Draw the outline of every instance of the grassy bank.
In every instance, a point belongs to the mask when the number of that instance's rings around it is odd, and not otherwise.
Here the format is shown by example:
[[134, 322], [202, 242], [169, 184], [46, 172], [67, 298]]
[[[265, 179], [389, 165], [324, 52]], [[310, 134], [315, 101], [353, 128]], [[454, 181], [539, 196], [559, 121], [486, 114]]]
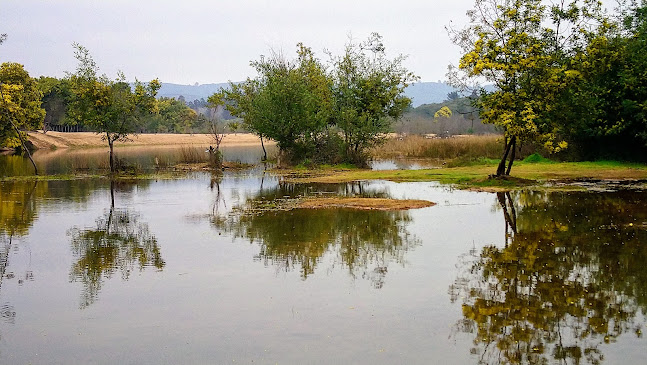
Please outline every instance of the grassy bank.
[[589, 162], [554, 162], [546, 160], [539, 162], [516, 162], [512, 170], [512, 177], [494, 179], [490, 175], [496, 171], [496, 163], [491, 162], [475, 165], [457, 167], [415, 170], [393, 170], [377, 171], [358, 169], [331, 168], [323, 170], [294, 171], [290, 174], [286, 174], [286, 178], [295, 182], [314, 182], [329, 183], [365, 180], [386, 180], [402, 182], [411, 181], [435, 181], [447, 184], [453, 184], [461, 188], [514, 188], [532, 185], [537, 186], [544, 185], [549, 182], [568, 182], [576, 180], [647, 180], [647, 165], [609, 161]]
[[[346, 166], [326, 166], [313, 169], [274, 169], [273, 173], [282, 177], [285, 181], [299, 183], [338, 183], [367, 180], [387, 180], [399, 182], [433, 181], [453, 185], [458, 188], [485, 190], [514, 189], [524, 187], [544, 188], [551, 184], [564, 183], [572, 187], [572, 182], [585, 181], [591, 182], [602, 181], [602, 185], [611, 181], [621, 181], [629, 185], [636, 183], [646, 184], [647, 178], [647, 165], [609, 161], [587, 162], [556, 162], [541, 160], [540, 162], [518, 161], [513, 167], [512, 176], [507, 178], [492, 178], [491, 174], [496, 170], [496, 163], [492, 162], [466, 166], [416, 170], [387, 170], [377, 171], [353, 168]], [[185, 177], [187, 172], [204, 171], [204, 163], [180, 165], [173, 168], [160, 170], [154, 173], [118, 175], [114, 178], [126, 180], [169, 179]], [[78, 174], [66, 174], [68, 175], [18, 176], [0, 178], [0, 181], [45, 181], [49, 180], [106, 179], [108, 175]], [[232, 171], [250, 166], [231, 166]], [[560, 189], [565, 187], [560, 185]]]

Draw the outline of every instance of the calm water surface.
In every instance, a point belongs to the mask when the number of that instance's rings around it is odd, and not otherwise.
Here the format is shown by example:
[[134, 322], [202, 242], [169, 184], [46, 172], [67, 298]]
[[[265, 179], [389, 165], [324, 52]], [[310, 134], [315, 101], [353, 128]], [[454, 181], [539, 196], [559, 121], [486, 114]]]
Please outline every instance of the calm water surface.
[[[82, 173], [104, 173], [109, 169], [108, 158], [109, 148], [62, 148], [54, 150], [38, 150], [33, 153], [33, 158], [40, 174], [69, 174], [77, 172]], [[115, 156], [129, 169], [146, 172], [175, 165], [182, 162], [183, 150], [193, 152], [207, 160], [206, 146], [188, 145], [183, 147], [173, 146], [131, 146], [115, 148]], [[247, 163], [251, 164], [259, 162], [263, 154], [262, 147], [258, 146], [222, 146], [223, 157], [226, 161]], [[28, 158], [19, 156], [0, 155], [0, 177], [11, 176], [33, 175], [34, 169]], [[266, 146], [269, 156], [275, 153], [276, 149], [275, 145]]]
[[[644, 364], [646, 344], [643, 335], [647, 305], [647, 194], [640, 192], [572, 193], [521, 192], [505, 194], [458, 191], [433, 183], [370, 182], [334, 185], [287, 184], [259, 169], [217, 176], [199, 173], [180, 180], [148, 181], [127, 184], [96, 180], [33, 182], [0, 182], [0, 364], [138, 363], [382, 364], [575, 363]], [[434, 207], [400, 212], [358, 211], [338, 209], [274, 211], [266, 208], [291, 197], [326, 194], [425, 199], [438, 203]]]

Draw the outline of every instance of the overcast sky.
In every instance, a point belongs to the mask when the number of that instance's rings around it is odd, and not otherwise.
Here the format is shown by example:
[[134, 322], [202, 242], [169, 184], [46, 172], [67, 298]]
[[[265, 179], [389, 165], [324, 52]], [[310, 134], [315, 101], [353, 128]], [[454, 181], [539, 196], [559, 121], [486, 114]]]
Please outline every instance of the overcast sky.
[[76, 65], [71, 44], [77, 42], [89, 49], [103, 73], [115, 78], [117, 70], [122, 70], [128, 79], [146, 81], [157, 77], [163, 82], [190, 84], [238, 81], [255, 74], [248, 61], [259, 59], [260, 54], [268, 54], [270, 49], [279, 50], [291, 57], [295, 54], [296, 44], [302, 41], [324, 59], [324, 48], [339, 53], [350, 36], [360, 41], [373, 32], [381, 33], [389, 56], [408, 54], [406, 66], [424, 81], [444, 80], [448, 63], [457, 63], [460, 56], [459, 49], [451, 43], [444, 27], [451, 21], [463, 25], [467, 19], [465, 12], [473, 6], [473, 0], [326, 0], [322, 1], [300, 0], [252, 0], [248, 1], [188, 0], [178, 1], [154, 0], [0, 0], [0, 33], [8, 33], [8, 38], [0, 48], [0, 62], [12, 61], [22, 63], [33, 78], [42, 75], [62, 77], [65, 71], [74, 71]]

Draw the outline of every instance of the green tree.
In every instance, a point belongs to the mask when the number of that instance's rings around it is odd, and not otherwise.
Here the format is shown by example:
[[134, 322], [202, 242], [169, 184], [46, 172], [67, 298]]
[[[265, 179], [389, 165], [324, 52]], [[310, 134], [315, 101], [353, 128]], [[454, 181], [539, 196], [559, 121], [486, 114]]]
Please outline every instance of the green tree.
[[38, 80], [38, 86], [43, 95], [42, 100], [42, 105], [46, 112], [44, 121], [43, 130], [45, 132], [54, 126], [59, 126], [66, 125], [69, 120], [66, 120], [67, 106], [70, 96], [70, 89], [68, 80], [64, 79], [59, 79], [52, 77], [41, 76]]
[[107, 141], [110, 149], [110, 165], [111, 173], [115, 173], [114, 146], [115, 141], [128, 141], [129, 137], [137, 132], [140, 120], [143, 115], [154, 112], [156, 108], [156, 102], [155, 97], [161, 85], [157, 79], [151, 81], [145, 85], [136, 81], [134, 89], [125, 81], [125, 77], [121, 72], [116, 80], [109, 80], [106, 75], [98, 76], [99, 69], [86, 48], [78, 44], [74, 44], [75, 56], [79, 62], [76, 73], [69, 75], [72, 95], [68, 108], [68, 116], [95, 129], [98, 134], [103, 134], [103, 138]]
[[644, 71], [647, 66], [647, 8], [645, 3], [630, 2], [622, 7], [620, 14], [622, 22], [605, 27], [591, 38], [587, 45], [575, 58], [574, 65], [581, 76], [575, 84], [570, 87], [559, 102], [559, 109], [569, 122], [567, 132], [569, 139], [577, 148], [578, 157], [586, 159], [609, 158], [645, 161], [647, 149], [647, 84]]
[[324, 66], [314, 55], [311, 50], [299, 43], [296, 61], [288, 61], [281, 55], [276, 54], [252, 63], [259, 76], [238, 84], [230, 83], [229, 88], [208, 98], [212, 105], [224, 104], [231, 114], [243, 119], [243, 127], [261, 137], [275, 140], [282, 153], [294, 162], [306, 159], [325, 162], [338, 162], [342, 160], [358, 163], [365, 163], [365, 150], [380, 143], [391, 130], [392, 123], [399, 118], [410, 104], [410, 99], [404, 96], [404, 88], [418, 78], [402, 66], [405, 57], [399, 56], [392, 60], [387, 59], [380, 35], [374, 33], [367, 41], [359, 44], [349, 42], [342, 57], [331, 56], [331, 71], [327, 73]]
[[392, 60], [387, 58], [381, 35], [374, 33], [365, 42], [359, 43], [349, 42], [346, 46], [344, 54], [339, 57], [332, 57], [332, 74], [335, 103], [334, 123], [342, 131], [346, 160], [361, 163], [365, 161], [364, 150], [382, 142], [392, 127], [393, 122], [401, 117], [404, 112], [411, 104], [411, 100], [404, 95], [404, 89], [419, 78], [402, 66], [405, 57], [400, 55]]
[[302, 44], [297, 45], [297, 59], [290, 61], [280, 54], [273, 54], [268, 58], [263, 57], [259, 60], [251, 63], [258, 73], [258, 77], [238, 84], [230, 83], [229, 88], [211, 96], [208, 101], [213, 105], [223, 104], [232, 115], [242, 118], [245, 128], [263, 138], [269, 138], [275, 140], [283, 155], [291, 160], [295, 160], [314, 157], [318, 146], [330, 121], [332, 106], [332, 96], [329, 79], [326, 74], [323, 66], [310, 49]]
[[181, 101], [174, 98], [170, 98], [162, 97], [156, 101], [156, 113], [144, 116], [141, 123], [141, 130], [152, 133], [189, 133], [194, 132], [194, 125], [198, 118], [197, 113]]
[[32, 130], [38, 128], [42, 123], [45, 115], [45, 111], [41, 106], [41, 102], [42, 94], [38, 88], [37, 81], [30, 77], [28, 73], [21, 64], [8, 62], [0, 65], [0, 140], [0, 147], [15, 147], [21, 144], [20, 138], [26, 138], [26, 134], [21, 130]]
[[582, 48], [591, 33], [591, 27], [596, 28], [602, 19], [600, 2], [591, 0], [563, 2], [548, 7], [543, 5], [540, 0], [477, 0], [474, 9], [468, 12], [471, 24], [462, 30], [450, 30], [453, 41], [463, 49], [464, 54], [460, 61], [459, 67], [466, 79], [461, 78], [456, 69], [450, 70], [450, 78], [456, 86], [466, 86], [466, 80], [480, 79], [494, 84], [495, 90], [491, 92], [482, 91], [478, 104], [483, 122], [493, 124], [501, 128], [504, 134], [504, 151], [496, 172], [496, 176], [509, 175], [515, 157], [515, 148], [526, 142], [538, 142], [549, 152], [557, 152], [567, 147], [567, 143], [559, 139], [563, 125], [558, 118], [549, 118], [556, 106], [555, 100], [566, 87], [576, 81], [581, 75], [571, 65], [572, 55]]
[[23, 152], [27, 154], [37, 175], [38, 169], [25, 142], [26, 134], [23, 130], [37, 129], [42, 123], [46, 112], [41, 107], [41, 99], [42, 95], [37, 86], [37, 82], [31, 78], [21, 65], [17, 63], [3, 63], [0, 67], [0, 147], [12, 147], [21, 146]]

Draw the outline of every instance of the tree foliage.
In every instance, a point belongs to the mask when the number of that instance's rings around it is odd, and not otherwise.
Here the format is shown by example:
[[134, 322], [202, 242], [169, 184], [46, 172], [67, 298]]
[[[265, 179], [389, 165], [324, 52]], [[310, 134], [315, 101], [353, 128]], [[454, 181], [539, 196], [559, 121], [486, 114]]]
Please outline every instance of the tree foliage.
[[44, 132], [50, 129], [67, 124], [69, 122], [77, 124], [79, 122], [77, 121], [66, 119], [67, 107], [71, 94], [69, 83], [67, 79], [59, 79], [52, 77], [41, 76], [38, 80], [38, 86], [43, 95], [42, 100], [42, 105], [46, 113], [43, 128]]
[[21, 64], [9, 62], [0, 65], [0, 147], [13, 147], [20, 146], [20, 137], [18, 134], [25, 130], [32, 130], [41, 126], [46, 112], [41, 107], [41, 102], [42, 94], [37, 85], [37, 81], [30, 77], [28, 73]]
[[251, 63], [259, 75], [240, 84], [230, 83], [230, 88], [213, 95], [209, 100], [213, 105], [224, 104], [232, 115], [243, 118], [244, 128], [264, 138], [270, 138], [276, 141], [282, 153], [294, 161], [311, 160], [326, 162], [339, 162], [343, 160], [354, 162], [363, 162], [365, 149], [378, 143], [391, 128], [392, 121], [400, 117], [411, 101], [403, 95], [405, 87], [417, 78], [402, 66], [403, 56], [399, 56], [392, 60], [387, 59], [380, 35], [373, 34], [369, 40], [361, 44], [349, 43], [343, 55], [339, 57], [330, 56], [330, 72], [311, 50], [300, 43], [297, 47], [297, 58], [291, 62], [278, 53]]
[[161, 97], [157, 100], [155, 108], [157, 113], [142, 116], [141, 122], [139, 127], [142, 132], [153, 133], [191, 133], [195, 131], [197, 127], [198, 115], [194, 110], [190, 108], [183, 102], [174, 98]]
[[139, 119], [144, 115], [156, 111], [156, 101], [155, 97], [161, 85], [157, 79], [153, 80], [146, 84], [136, 81], [134, 89], [125, 81], [125, 77], [121, 72], [114, 81], [104, 75], [98, 76], [99, 69], [86, 48], [78, 44], [74, 44], [75, 56], [79, 63], [74, 74], [68, 75], [71, 89], [71, 100], [68, 106], [68, 117], [93, 127], [108, 142], [110, 149], [110, 164], [111, 172], [115, 172], [115, 168], [113, 147], [115, 141], [127, 141], [129, 136], [137, 132]]
[[523, 143], [538, 142], [549, 152], [559, 152], [567, 147], [567, 142], [560, 138], [563, 125], [562, 120], [554, 117], [557, 100], [565, 89], [580, 78], [580, 73], [572, 67], [572, 57], [586, 45], [594, 31], [604, 29], [600, 2], [592, 0], [577, 0], [560, 2], [547, 7], [539, 0], [477, 0], [474, 9], [467, 13], [471, 24], [461, 30], [450, 29], [453, 41], [463, 49], [464, 54], [460, 60], [459, 69], [450, 70], [450, 78], [456, 86], [466, 86], [469, 80], [482, 80], [494, 84], [495, 90], [491, 92], [482, 91], [478, 103], [482, 120], [497, 126], [504, 132], [505, 146], [501, 161], [497, 169], [496, 175], [509, 175], [515, 157], [515, 149]]
[[292, 61], [286, 59], [282, 54], [274, 53], [268, 58], [263, 57], [259, 60], [251, 63], [259, 76], [255, 79], [249, 79], [239, 84], [230, 83], [230, 89], [226, 89], [208, 99], [214, 105], [223, 103], [232, 114], [243, 118], [244, 127], [261, 137], [275, 140], [280, 149], [291, 158], [296, 156], [308, 158], [313, 157], [325, 131], [331, 120], [332, 104], [332, 96], [330, 82], [320, 61], [316, 59], [311, 49], [300, 43], [297, 47], [297, 59]]
[[434, 117], [435, 119], [442, 118], [450, 118], [453, 114], [450, 108], [446, 106], [444, 106], [434, 113]]
[[392, 122], [400, 118], [412, 101], [404, 95], [404, 89], [418, 78], [402, 65], [405, 58], [402, 54], [391, 60], [387, 56], [380, 34], [374, 33], [363, 43], [350, 42], [346, 45], [344, 54], [338, 58], [333, 57], [332, 68], [333, 90], [335, 98], [335, 123], [343, 132], [346, 160], [360, 162], [364, 160], [363, 151], [381, 142], [391, 130]]
[[581, 76], [574, 84], [569, 87], [557, 104], [557, 109], [561, 110], [564, 117], [568, 122], [566, 133], [577, 147], [576, 157], [585, 159], [610, 158], [645, 161], [647, 154], [647, 78], [645, 74], [647, 67], [647, 8], [644, 2], [627, 2], [620, 8], [619, 19], [607, 32], [598, 32], [574, 59], [574, 66]]

